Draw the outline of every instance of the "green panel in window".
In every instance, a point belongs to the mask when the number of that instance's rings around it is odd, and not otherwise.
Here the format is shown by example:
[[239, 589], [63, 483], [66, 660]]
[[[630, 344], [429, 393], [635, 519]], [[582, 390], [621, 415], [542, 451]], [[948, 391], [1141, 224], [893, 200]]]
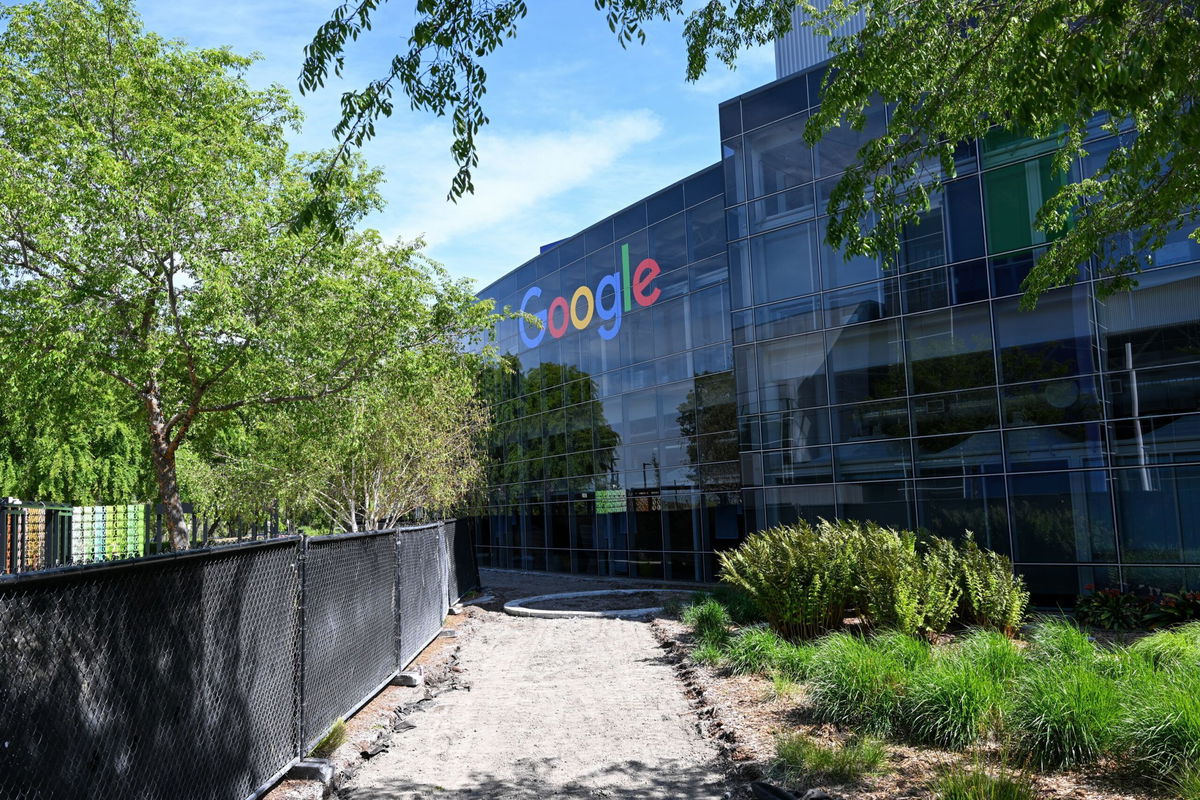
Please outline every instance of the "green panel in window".
[[1057, 145], [1057, 137], [1035, 139], [1019, 133], [993, 127], [981, 140], [982, 164], [984, 169], [1010, 163], [1054, 150]]
[[1068, 182], [1068, 174], [1056, 172], [1053, 167], [1051, 154], [1040, 158], [987, 172], [984, 177], [985, 211], [989, 254], [1025, 248], [1044, 243], [1056, 237], [1034, 228], [1034, 220], [1041, 205]]

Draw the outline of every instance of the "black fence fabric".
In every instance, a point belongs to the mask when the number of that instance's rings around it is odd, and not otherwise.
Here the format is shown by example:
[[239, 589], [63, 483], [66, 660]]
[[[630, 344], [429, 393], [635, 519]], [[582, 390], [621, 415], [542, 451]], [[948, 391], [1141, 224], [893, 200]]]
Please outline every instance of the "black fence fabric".
[[235, 800], [253, 796], [307, 751], [338, 717], [349, 715], [410, 659], [405, 643], [428, 642], [441, 626], [452, 583], [463, 592], [478, 582], [455, 560], [454, 527], [440, 524], [411, 530], [307, 539], [292, 537], [112, 564], [83, 566], [0, 578], [0, 798], [16, 800], [71, 798], [191, 798]]
[[303, 719], [302, 742], [309, 749], [338, 718], [384, 683], [396, 670], [395, 558], [396, 554], [395, 533], [372, 534], [314, 538], [307, 541], [304, 562], [304, 604]]
[[397, 584], [402, 589], [398, 598], [399, 630], [399, 667], [407, 666], [437, 634], [441, 628], [449, 602], [447, 562], [443, 528], [438, 524], [402, 530], [398, 537]]

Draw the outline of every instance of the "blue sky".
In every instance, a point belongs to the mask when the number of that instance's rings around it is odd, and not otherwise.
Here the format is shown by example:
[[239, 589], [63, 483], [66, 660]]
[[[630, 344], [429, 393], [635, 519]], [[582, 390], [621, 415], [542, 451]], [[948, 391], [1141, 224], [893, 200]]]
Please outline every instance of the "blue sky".
[[[537, 253], [539, 245], [564, 238], [634, 201], [719, 159], [717, 103], [774, 79], [773, 54], [769, 46], [746, 53], [735, 72], [716, 64], [699, 83], [683, 81], [685, 59], [680, 23], [655, 26], [646, 44], [623, 51], [590, 0], [532, 0], [518, 34], [486, 63], [489, 87], [485, 102], [491, 122], [479, 140], [481, 164], [475, 175], [476, 194], [452, 205], [444, 200], [453, 170], [448, 122], [404, 108], [380, 126], [380, 135], [364, 150], [369, 162], [385, 169], [387, 209], [367, 221], [390, 238], [426, 237], [429, 254], [456, 275], [473, 278], [480, 288]], [[249, 75], [255, 85], [278, 83], [295, 90], [303, 47], [337, 0], [142, 0], [138, 7], [147, 28], [197, 46], [228, 45], [240, 53], [259, 52], [262, 58]], [[391, 0], [376, 15], [376, 30], [347, 50], [347, 87], [380, 75], [392, 53], [407, 40], [413, 0]], [[316, 94], [298, 98], [307, 118], [303, 130], [293, 141], [299, 149], [328, 147], [341, 87], [335, 84]]]

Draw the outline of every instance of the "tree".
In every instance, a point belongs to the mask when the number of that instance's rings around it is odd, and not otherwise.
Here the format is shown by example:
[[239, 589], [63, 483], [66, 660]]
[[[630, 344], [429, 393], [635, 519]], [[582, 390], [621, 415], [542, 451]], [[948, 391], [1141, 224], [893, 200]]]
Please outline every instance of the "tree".
[[377, 175], [354, 158], [341, 161], [321, 199], [332, 225], [293, 233], [288, 222], [313, 195], [304, 174], [329, 156], [291, 156], [282, 134], [299, 116], [280, 86], [253, 92], [243, 78], [250, 61], [225, 50], [192, 50], [144, 32], [128, 0], [48, 0], [2, 9], [8, 23], [0, 42], [0, 299], [0, 358], [5, 365], [88, 382], [100, 375], [134, 401], [175, 548], [187, 547], [177, 470], [178, 451], [203, 420], [339, 395], [378, 373], [390, 353], [449, 347], [491, 321], [487, 309], [457, 291], [447, 292], [427, 274], [412, 245], [384, 243], [374, 232], [354, 233], [351, 227], [378, 204]]
[[[649, 22], [683, 18], [690, 81], [703, 74], [711, 57], [734, 67], [741, 50], [770, 41], [791, 28], [794, 7], [808, 11], [808, 24], [826, 32], [857, 13], [865, 15], [865, 28], [858, 35], [839, 40], [820, 108], [804, 134], [812, 143], [840, 124], [861, 128], [867, 103], [886, 101], [891, 109], [888, 133], [866, 143], [832, 195], [829, 239], [850, 254], [895, 253], [904, 226], [916, 224], [943, 182], [955, 175], [954, 154], [958, 142], [984, 136], [994, 126], [1009, 134], [1050, 139], [1058, 171], [1083, 152], [1085, 132], [1099, 125], [1114, 133], [1124, 124], [1131, 130], [1092, 173], [1075, 183], [1063, 182], [1037, 213], [1038, 227], [1058, 238], [1023, 283], [1027, 307], [1046, 289], [1074, 281], [1078, 265], [1097, 255], [1113, 289], [1126, 287], [1167, 237], [1187, 230], [1195, 239], [1200, 185], [1200, 111], [1198, 106], [1200, 21], [1194, 5], [1153, 0], [1021, 0], [1009, 4], [965, 0], [834, 0], [822, 11], [806, 0], [712, 0], [687, 13], [681, 0], [593, 0], [622, 44], [644, 39]], [[396, 56], [382, 78], [343, 96], [343, 117], [335, 132], [345, 148], [372, 136], [377, 119], [391, 114], [393, 89], [401, 86], [414, 108], [452, 116], [457, 173], [451, 185], [451, 198], [471, 190], [470, 171], [476, 165], [475, 136], [487, 120], [481, 104], [487, 84], [482, 61], [515, 32], [527, 9], [524, 0], [421, 0], [407, 51]], [[346, 42], [364, 33], [381, 2], [368, 0], [339, 6], [308, 47], [300, 82], [306, 92], [322, 84], [331, 68], [340, 74]], [[315, 181], [334, 173], [332, 161]]]
[[394, 527], [418, 510], [433, 514], [453, 510], [483, 478], [482, 437], [487, 431], [488, 414], [476, 391], [476, 358], [450, 350], [425, 349], [419, 352], [395, 352], [374, 377], [323, 403], [283, 405], [257, 417], [244, 437], [218, 446], [211, 477], [220, 490], [215, 494], [221, 508], [253, 509], [278, 500], [293, 518], [303, 518], [309, 509], [346, 532]]

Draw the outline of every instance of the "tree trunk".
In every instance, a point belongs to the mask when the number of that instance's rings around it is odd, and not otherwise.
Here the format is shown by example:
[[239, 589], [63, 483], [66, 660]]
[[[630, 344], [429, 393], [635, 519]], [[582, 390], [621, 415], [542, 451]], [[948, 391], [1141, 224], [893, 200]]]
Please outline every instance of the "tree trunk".
[[172, 548], [178, 552], [189, 548], [189, 538], [177, 481], [175, 454], [167, 431], [160, 400], [153, 390], [145, 394], [145, 403], [147, 408], [152, 460], [161, 503], [163, 507]]

